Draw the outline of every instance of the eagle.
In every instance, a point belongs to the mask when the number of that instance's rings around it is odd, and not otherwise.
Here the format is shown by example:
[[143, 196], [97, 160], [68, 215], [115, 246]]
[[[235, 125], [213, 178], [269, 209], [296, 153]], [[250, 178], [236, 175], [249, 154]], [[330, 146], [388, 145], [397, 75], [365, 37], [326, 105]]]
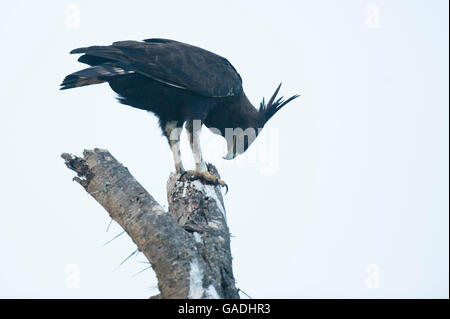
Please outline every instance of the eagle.
[[[152, 112], [158, 117], [160, 128], [167, 139], [173, 155], [176, 173], [183, 175], [188, 171], [192, 177], [212, 184], [226, 186], [224, 182], [210, 173], [202, 155], [199, 138], [203, 125], [226, 139], [228, 152], [224, 158], [230, 160], [245, 152], [253, 142], [269, 119], [285, 105], [300, 95], [294, 95], [285, 100], [277, 97], [281, 83], [267, 103], [263, 100], [258, 108], [254, 107], [244, 93], [241, 76], [226, 58], [196, 46], [169, 39], [152, 38], [141, 41], [119, 41], [106, 46], [92, 46], [73, 49], [70, 54], [82, 54], [77, 60], [90, 66], [66, 76], [61, 84], [61, 90], [107, 82], [118, 95], [117, 99], [120, 103], [136, 108]], [[186, 171], [182, 164], [180, 150], [180, 137], [183, 125], [187, 133], [195, 162], [195, 170]]]

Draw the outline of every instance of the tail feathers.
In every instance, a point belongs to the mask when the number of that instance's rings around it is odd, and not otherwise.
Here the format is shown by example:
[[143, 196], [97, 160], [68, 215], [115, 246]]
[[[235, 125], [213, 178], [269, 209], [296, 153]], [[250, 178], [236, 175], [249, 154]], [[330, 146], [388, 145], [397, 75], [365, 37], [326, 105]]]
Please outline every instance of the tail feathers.
[[110, 77], [129, 74], [134, 73], [134, 71], [125, 70], [117, 65], [112, 63], [103, 63], [105, 64], [98, 65], [85, 69], [78, 71], [67, 76], [65, 78], [61, 84], [61, 90], [62, 90], [89, 85], [102, 83], [107, 81]]
[[73, 49], [70, 53], [70, 54], [74, 54], [85, 53], [88, 49], [88, 47], [81, 47], [83, 48], [79, 48]]
[[81, 54], [83, 53], [90, 56], [94, 56], [102, 58], [107, 60], [114, 61], [120, 61], [124, 60], [124, 54], [119, 48], [112, 46], [92, 46], [88, 47], [78, 48], [71, 51], [70, 54]]

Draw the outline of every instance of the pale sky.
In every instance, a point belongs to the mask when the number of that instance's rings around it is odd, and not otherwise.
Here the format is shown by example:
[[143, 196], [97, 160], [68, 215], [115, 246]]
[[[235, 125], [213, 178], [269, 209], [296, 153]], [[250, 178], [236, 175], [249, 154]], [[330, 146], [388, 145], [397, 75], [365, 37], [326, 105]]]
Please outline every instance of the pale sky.
[[[102, 245], [122, 231], [114, 222], [108, 232], [109, 214], [75, 182], [59, 155], [64, 152], [81, 154], [84, 148], [107, 148], [161, 204], [166, 205], [165, 185], [173, 166], [170, 150], [153, 115], [116, 103], [113, 91], [105, 84], [59, 92], [59, 84], [66, 75], [84, 67], [68, 52], [75, 47], [155, 37], [169, 38], [199, 46], [228, 58], [242, 76], [245, 92], [256, 107], [264, 96], [268, 98], [282, 81], [281, 95], [302, 94], [274, 117], [246, 154], [233, 161], [224, 161], [225, 141], [204, 129], [202, 144], [206, 159], [215, 165], [231, 189], [224, 199], [232, 240], [233, 266], [237, 286], [254, 298], [448, 298], [449, 294], [449, 147], [448, 1], [322, 0], [318, 1], [4, 1], [0, 5], [0, 23], [2, 74], [0, 81], [0, 252], [0, 298], [147, 298], [158, 293], [152, 269], [133, 276], [146, 267], [142, 254], [117, 267], [136, 248], [126, 234], [106, 245]], [[183, 139], [183, 158], [188, 169], [193, 166], [187, 140]]]

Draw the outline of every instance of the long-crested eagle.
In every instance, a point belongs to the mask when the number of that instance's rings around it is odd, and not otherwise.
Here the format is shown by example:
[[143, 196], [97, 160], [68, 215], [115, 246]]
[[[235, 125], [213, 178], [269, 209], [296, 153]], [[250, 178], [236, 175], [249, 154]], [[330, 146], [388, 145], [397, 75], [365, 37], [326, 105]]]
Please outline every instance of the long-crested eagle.
[[83, 54], [77, 61], [90, 65], [90, 67], [68, 75], [61, 84], [61, 90], [107, 82], [118, 95], [119, 102], [139, 109], [153, 112], [159, 119], [159, 124], [171, 147], [177, 173], [184, 174], [179, 145], [182, 128], [185, 124], [195, 161], [196, 170], [188, 172], [208, 182], [226, 185], [208, 172], [207, 166], [202, 157], [199, 138], [202, 123], [214, 132], [226, 138], [228, 151], [224, 159], [232, 159], [246, 151], [269, 119], [286, 104], [299, 96], [295, 95], [285, 100], [281, 97], [276, 99], [281, 83], [267, 103], [263, 99], [258, 110], [250, 103], [243, 90], [241, 77], [228, 60], [218, 55], [198, 47], [173, 40], [153, 38], [140, 41], [120, 41], [108, 46], [92, 46], [74, 49], [69, 53], [76, 54]]

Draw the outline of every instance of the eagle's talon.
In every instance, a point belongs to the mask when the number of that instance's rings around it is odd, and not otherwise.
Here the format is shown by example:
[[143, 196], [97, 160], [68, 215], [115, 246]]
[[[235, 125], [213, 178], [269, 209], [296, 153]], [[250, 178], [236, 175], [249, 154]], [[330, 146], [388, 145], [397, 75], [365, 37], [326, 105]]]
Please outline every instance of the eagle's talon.
[[225, 187], [226, 191], [225, 192], [225, 196], [228, 192], [228, 186], [225, 182], [223, 186]]
[[208, 184], [217, 185], [219, 185], [226, 188], [226, 194], [228, 191], [228, 185], [223, 181], [216, 176], [208, 172], [200, 172], [192, 170], [190, 170], [185, 172], [180, 176], [180, 180], [185, 174], [189, 173], [188, 177], [191, 181], [197, 179], [198, 179], [202, 180]]

